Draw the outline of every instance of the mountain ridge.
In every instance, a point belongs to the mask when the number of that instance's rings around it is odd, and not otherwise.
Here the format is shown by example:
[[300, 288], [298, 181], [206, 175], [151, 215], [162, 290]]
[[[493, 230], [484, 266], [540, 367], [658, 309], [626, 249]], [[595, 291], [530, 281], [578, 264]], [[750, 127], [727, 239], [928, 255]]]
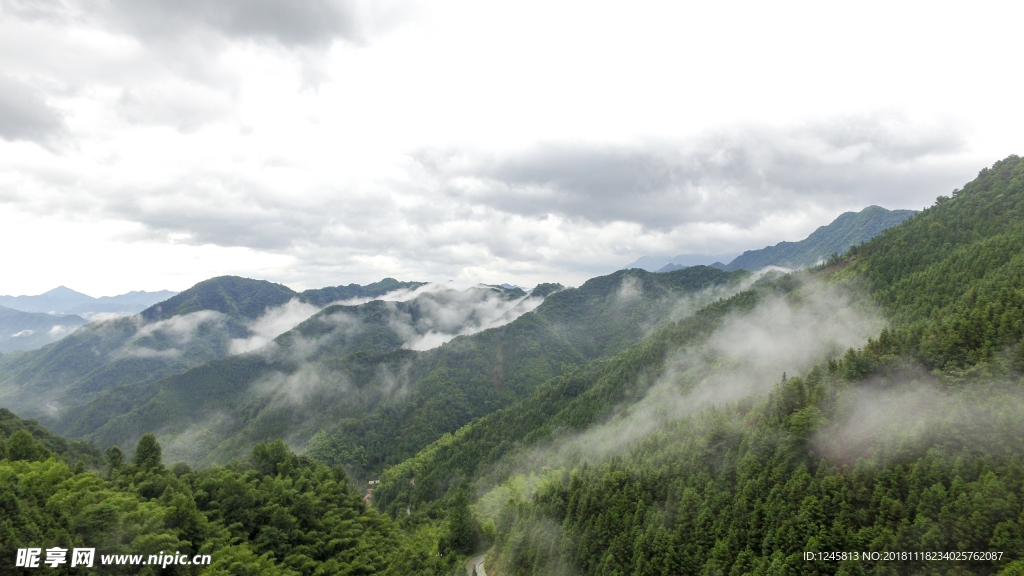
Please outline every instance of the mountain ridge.
[[785, 241], [760, 249], [746, 251], [725, 263], [713, 260], [719, 256], [685, 254], [674, 257], [659, 267], [659, 263], [665, 260], [652, 257], [643, 257], [626, 267], [656, 268], [656, 272], [670, 272], [690, 266], [692, 261], [729, 271], [743, 269], [754, 271], [770, 266], [794, 269], [804, 268], [823, 262], [832, 255], [845, 253], [850, 247], [865, 242], [915, 214], [915, 210], [889, 210], [872, 204], [858, 212], [845, 212], [828, 224], [821, 226], [801, 241]]
[[35, 349], [60, 339], [88, 322], [84, 319], [76, 315], [63, 315], [59, 316], [42, 313], [33, 313], [20, 311], [0, 306], [0, 352], [26, 351]]
[[0, 296], [0, 306], [25, 312], [63, 314], [68, 315], [73, 314], [89, 316], [107, 313], [126, 315], [137, 313], [157, 302], [162, 301], [178, 293], [165, 290], [152, 292], [142, 291], [133, 291], [120, 295], [95, 298], [62, 285], [38, 295]]

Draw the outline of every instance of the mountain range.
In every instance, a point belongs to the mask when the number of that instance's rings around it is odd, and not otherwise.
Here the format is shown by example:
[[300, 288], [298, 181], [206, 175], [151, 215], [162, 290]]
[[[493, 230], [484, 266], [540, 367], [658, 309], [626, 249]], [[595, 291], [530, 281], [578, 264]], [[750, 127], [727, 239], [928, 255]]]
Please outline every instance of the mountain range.
[[[457, 574], [479, 553], [489, 574], [842, 574], [1024, 574], [1024, 402], [1024, 160], [1013, 155], [981, 171], [977, 179], [867, 240], [852, 241], [887, 215], [876, 210], [838, 219], [810, 244], [739, 256], [753, 268], [786, 257], [793, 268], [813, 255], [815, 266], [789, 273], [695, 266], [664, 273], [633, 269], [591, 279], [578, 288], [477, 286], [465, 289], [394, 281], [297, 293], [269, 281], [216, 277], [131, 317], [95, 323], [38, 350], [0, 357], [0, 428], [0, 502], [13, 502], [0, 544], [0, 565], [7, 571], [19, 542], [94, 541], [126, 554], [172, 549], [220, 554], [215, 574]], [[107, 450], [102, 466], [88, 445], [66, 443], [38, 425]], [[822, 254], [834, 237], [853, 246]]]
[[88, 318], [102, 314], [125, 315], [135, 314], [150, 306], [175, 295], [175, 292], [163, 290], [154, 292], [134, 291], [115, 296], [106, 296], [95, 298], [62, 286], [60, 286], [40, 295], [0, 296], [0, 306], [20, 311], [64, 315], [78, 315]]

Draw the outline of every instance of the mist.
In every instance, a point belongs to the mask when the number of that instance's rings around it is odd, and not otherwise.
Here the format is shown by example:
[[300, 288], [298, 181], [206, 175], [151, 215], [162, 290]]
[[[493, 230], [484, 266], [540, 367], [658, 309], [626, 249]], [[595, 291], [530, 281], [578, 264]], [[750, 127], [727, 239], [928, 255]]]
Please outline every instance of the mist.
[[312, 316], [321, 310], [319, 307], [306, 303], [301, 302], [297, 299], [293, 299], [285, 304], [275, 308], [267, 308], [265, 314], [247, 326], [251, 334], [248, 338], [231, 339], [229, 354], [233, 355], [240, 354], [261, 348], [278, 336], [286, 332]]
[[119, 351], [119, 355], [125, 357], [159, 357], [174, 358], [180, 356], [188, 345], [205, 329], [220, 331], [226, 330], [226, 316], [222, 313], [210, 310], [202, 310], [172, 317], [146, 324], [140, 315], [131, 318], [138, 329]]
[[449, 288], [442, 288], [421, 292], [413, 301], [415, 308], [407, 311], [397, 311], [392, 317], [392, 327], [406, 338], [403, 348], [420, 351], [435, 348], [460, 335], [467, 335], [504, 325], [533, 310], [543, 302], [543, 297], [513, 297], [489, 287], [477, 286], [461, 291]]
[[999, 381], [972, 381], [966, 386], [949, 387], [930, 379], [883, 385], [875, 382], [846, 389], [837, 397], [827, 423], [816, 432], [811, 445], [818, 454], [838, 465], [848, 465], [860, 460], [875, 464], [884, 459], [901, 459], [919, 456], [929, 450], [956, 452], [965, 449], [996, 455], [1012, 446], [1012, 452], [1020, 449], [1019, 423], [1024, 415], [1024, 407], [1019, 388]]
[[728, 405], [745, 398], [761, 396], [771, 391], [784, 374], [793, 375], [806, 373], [815, 365], [840, 355], [848, 349], [861, 347], [885, 325], [879, 313], [859, 302], [855, 304], [848, 294], [834, 288], [808, 282], [792, 295], [768, 295], [751, 312], [730, 314], [712, 335], [704, 341], [669, 353], [660, 374], [645, 386], [647, 391], [638, 401], [618, 408], [606, 422], [534, 450], [523, 456], [519, 465], [521, 470], [536, 470], [548, 466], [559, 467], [585, 461], [598, 462], [626, 450], [630, 446], [676, 421], [710, 407]]

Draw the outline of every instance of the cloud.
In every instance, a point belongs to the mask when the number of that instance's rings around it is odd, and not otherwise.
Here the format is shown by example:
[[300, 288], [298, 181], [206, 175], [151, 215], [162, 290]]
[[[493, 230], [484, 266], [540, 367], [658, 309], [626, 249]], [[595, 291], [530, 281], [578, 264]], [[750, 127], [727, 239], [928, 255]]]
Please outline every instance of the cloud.
[[200, 84], [175, 82], [169, 86], [149, 87], [137, 90], [126, 88], [122, 93], [118, 103], [123, 118], [133, 124], [163, 125], [172, 126], [182, 133], [192, 133], [206, 125], [233, 116], [233, 104], [229, 94]]
[[87, 22], [129, 32], [144, 41], [186, 40], [211, 35], [240, 40], [271, 41], [283, 46], [325, 46], [335, 39], [362, 40], [372, 27], [373, 22], [366, 22], [368, 18], [388, 12], [380, 8], [374, 10], [355, 0], [308, 0], [301, 2], [289, 2], [285, 0], [224, 0], [217, 2], [205, 2], [201, 0], [3, 0], [0, 5], [10, 15], [29, 21], [38, 20], [65, 24]]
[[[716, 111], [676, 99], [674, 74], [640, 74], [666, 84], [643, 89], [622, 80], [615, 89], [586, 91], [590, 81], [608, 77], [609, 59], [604, 38], [565, 61], [562, 42], [521, 48], [504, 40], [510, 17], [529, 28], [524, 9], [503, 11], [441, 3], [340, 1], [172, 2], [165, 0], [76, 0], [35, 2], [3, 0], [4, 19], [0, 23], [0, 69], [18, 89], [0, 93], [0, 139], [74, 143], [52, 155], [1, 141], [0, 198], [18, 226], [3, 241], [45, 226], [53, 242], [26, 247], [24, 262], [49, 261], [65, 275], [82, 258], [67, 246], [111, 255], [130, 249], [133, 262], [162, 260], [146, 270], [147, 286], [181, 288], [201, 279], [194, 263], [200, 257], [208, 270], [264, 277], [304, 288], [390, 277], [531, 285], [550, 280], [572, 285], [616, 269], [644, 254], [727, 253], [801, 238], [840, 213], [874, 203], [890, 208], [919, 208], [964, 182], [1002, 147], [965, 147], [973, 125], [944, 122], [946, 112], [919, 112], [925, 122], [883, 111], [876, 104], [836, 105], [792, 115], [793, 99], [775, 95], [760, 114], [740, 115], [726, 102]], [[124, 284], [142, 275], [120, 270], [112, 255], [103, 274], [73, 271], [87, 283]], [[639, 59], [659, 67], [657, 52], [628, 41], [615, 48], [633, 75]], [[578, 79], [563, 67], [574, 59], [590, 60], [594, 77]], [[636, 118], [627, 110], [654, 91], [662, 98]], [[32, 113], [2, 113], [13, 102]], [[382, 35], [411, 14], [417, 21]], [[575, 21], [570, 9], [557, 17]]]
[[321, 365], [307, 363], [302, 365], [294, 372], [287, 374], [279, 372], [274, 372], [262, 378], [252, 386], [250, 392], [255, 398], [264, 397], [272, 397], [278, 402], [282, 402], [288, 405], [300, 405], [313, 395], [321, 391], [329, 389], [332, 396], [342, 396], [348, 394], [352, 388], [347, 377], [343, 373], [331, 370]]
[[521, 467], [538, 469], [546, 465], [585, 460], [601, 460], [625, 450], [632, 444], [678, 420], [712, 406], [729, 404], [747, 397], [766, 394], [777, 384], [784, 372], [790, 375], [805, 373], [818, 363], [839, 355], [849, 348], [862, 346], [885, 325], [880, 316], [862, 303], [853, 304], [849, 296], [830, 287], [810, 283], [791, 296], [767, 296], [751, 312], [733, 314], [706, 340], [677, 351], [667, 358], [661, 375], [647, 386], [647, 391], [641, 399], [620, 409], [606, 422], [592, 426], [580, 433], [562, 438], [523, 455]]
[[62, 113], [45, 102], [45, 94], [27, 84], [4, 75], [0, 74], [0, 138], [11, 141], [18, 140], [29, 141], [50, 147], [67, 134]]
[[107, 18], [141, 38], [186, 37], [207, 33], [213, 33], [234, 39], [271, 40], [285, 46], [323, 46], [336, 39], [356, 40], [363, 36], [357, 2], [342, 0], [310, 0], [299, 2], [283, 0], [225, 0], [214, 2], [199, 0], [112, 0], [102, 3]]
[[[958, 156], [963, 136], [950, 126], [923, 127], [884, 117], [831, 120], [817, 125], [782, 128], [736, 127], [723, 133], [679, 140], [603, 146], [559, 144], [518, 152], [460, 150], [417, 153], [414, 163], [394, 164], [395, 181], [328, 183], [286, 165], [244, 171], [230, 161], [139, 184], [131, 179], [105, 184], [104, 193], [80, 199], [102, 216], [137, 224], [133, 240], [252, 249], [295, 259], [294, 278], [279, 279], [316, 287], [341, 274], [510, 281], [526, 284], [555, 280], [570, 284], [617, 269], [641, 254], [738, 251], [801, 238], [844, 211], [877, 204], [892, 208], [925, 206], [938, 194], [961, 184], [971, 171]], [[58, 196], [44, 203], [35, 196], [32, 200], [51, 213], [65, 205]], [[183, 128], [193, 121], [166, 117]]]
[[229, 354], [240, 354], [261, 348], [278, 336], [291, 329], [312, 316], [321, 309], [317, 307], [294, 299], [276, 308], [268, 308], [265, 314], [248, 326], [251, 334], [248, 338], [231, 339]]
[[137, 324], [137, 332], [119, 349], [118, 354], [128, 357], [152, 357], [177, 358], [183, 353], [191, 341], [198, 336], [203, 328], [212, 326], [215, 333], [224, 331], [225, 314], [210, 310], [203, 310], [187, 314], [175, 316], [152, 323], [144, 323], [140, 316], [134, 316], [129, 319]]
[[840, 465], [850, 464], [863, 458], [876, 463], [882, 458], [908, 458], [934, 449], [955, 454], [966, 448], [992, 454], [1015, 450], [1020, 443], [1018, 426], [1024, 407], [1017, 388], [996, 382], [976, 381], [965, 387], [944, 387], [928, 378], [922, 381], [899, 382], [880, 386], [877, 382], [844, 390], [837, 399], [829, 422], [816, 433], [812, 445], [818, 453]]
[[53, 325], [48, 332], [48, 336], [53, 339], [59, 339], [71, 333], [78, 329], [78, 326]]
[[513, 297], [488, 287], [474, 287], [461, 291], [434, 284], [432, 290], [423, 291], [404, 309], [397, 309], [391, 318], [391, 327], [406, 338], [405, 348], [422, 351], [437, 347], [459, 335], [467, 335], [503, 325], [534, 309], [543, 302], [543, 297]]
[[742, 228], [753, 227], [766, 216], [783, 211], [799, 211], [808, 202], [833, 208], [877, 203], [892, 206], [895, 194], [930, 200], [962, 172], [962, 167], [945, 164], [944, 159], [964, 151], [966, 136], [954, 125], [921, 126], [895, 114], [859, 117], [840, 117], [808, 124], [783, 128], [747, 125], [711, 132], [686, 140], [603, 145], [560, 143], [541, 144], [514, 154], [483, 154], [457, 150], [423, 150], [415, 156], [427, 172], [435, 175], [448, 194], [468, 202], [484, 204], [505, 212], [534, 217], [553, 214], [600, 223], [627, 221], [662, 230], [693, 222], [719, 222]]

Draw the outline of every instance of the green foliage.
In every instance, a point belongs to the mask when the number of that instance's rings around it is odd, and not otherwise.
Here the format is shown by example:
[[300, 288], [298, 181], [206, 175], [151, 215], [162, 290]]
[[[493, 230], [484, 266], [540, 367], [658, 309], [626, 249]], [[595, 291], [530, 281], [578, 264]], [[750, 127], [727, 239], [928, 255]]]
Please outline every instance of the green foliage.
[[[400, 348], [408, 337], [395, 331], [395, 315], [416, 319], [423, 314], [419, 302], [371, 302], [355, 306], [330, 306], [276, 339], [274, 353], [242, 355], [215, 361], [149, 385], [116, 388], [105, 393], [77, 413], [72, 429], [100, 445], [135, 443], [147, 430], [161, 429], [168, 441], [184, 433], [189, 439], [170, 457], [200, 464], [220, 463], [247, 452], [253, 444], [287, 436], [308, 446], [309, 453], [327, 464], [345, 466], [356, 478], [366, 478], [415, 454], [429, 443], [473, 421], [530, 395], [542, 383], [562, 373], [564, 364], [583, 364], [592, 359], [612, 356], [672, 320], [692, 313], [715, 287], [726, 291], [747, 276], [746, 272], [728, 273], [705, 266], [668, 274], [626, 271], [591, 280], [579, 288], [552, 292], [537, 309], [504, 326], [461, 337], [433, 350], [417, 352]], [[502, 289], [494, 289], [506, 298], [521, 297]]]
[[[857, 444], [849, 428], [862, 426], [842, 412], [844, 392], [856, 392], [857, 386], [846, 383], [840, 361], [831, 377], [819, 371], [807, 379], [792, 378], [779, 384], [771, 396], [757, 405], [703, 413], [683, 420], [643, 440], [627, 452], [600, 465], [564, 471], [560, 480], [540, 485], [528, 500], [511, 500], [496, 516], [496, 562], [501, 574], [555, 574], [776, 573], [782, 568], [798, 573], [844, 573], [845, 569], [906, 574], [954, 573], [995, 574], [1024, 554], [1020, 525], [1024, 504], [1024, 438], [1016, 430], [1024, 409], [1017, 400], [1024, 388], [1018, 381], [995, 385], [974, 381], [956, 385], [956, 400], [930, 421], [927, 435], [900, 425], [899, 414], [874, 442]], [[804, 561], [806, 551], [904, 551], [926, 552], [966, 550], [1004, 552], [1001, 561], [936, 562], [932, 561]], [[891, 372], [885, 379], [897, 383], [912, 375]], [[835, 451], [854, 444], [859, 453]]]
[[894, 328], [886, 337], [891, 354], [909, 354], [931, 368], [960, 369], [995, 360], [999, 355], [1019, 349], [1024, 336], [1024, 185], [1024, 161], [1014, 155], [981, 172], [978, 178], [943, 201], [852, 251], [822, 272], [835, 275], [836, 282], [866, 284], [876, 301], [884, 307]]
[[529, 447], [551, 441], [556, 436], [582, 430], [608, 417], [615, 407], [638, 399], [661, 370], [663, 361], [671, 350], [700, 342], [708, 337], [728, 314], [751, 310], [760, 300], [764, 292], [758, 290], [746, 292], [703, 308], [693, 316], [663, 328], [640, 343], [609, 360], [591, 363], [584, 367], [567, 367], [563, 374], [545, 383], [531, 396], [516, 404], [495, 412], [452, 434], [444, 436], [415, 456], [388, 470], [381, 478], [381, 485], [376, 489], [374, 502], [377, 507], [397, 517], [408, 507], [433, 518], [442, 517], [449, 504], [443, 498], [454, 480], [477, 477], [485, 471], [492, 477], [507, 473], [517, 465], [516, 457]]
[[153, 434], [148, 433], [143, 435], [138, 444], [133, 459], [133, 464], [138, 468], [151, 471], [162, 467], [161, 449]]
[[[1024, 402], [1024, 184], [1024, 161], [1012, 156], [983, 171], [961, 191], [808, 273], [769, 277], [726, 299], [745, 276], [699, 267], [661, 274], [624, 270], [571, 289], [537, 286], [548, 298], [534, 313], [424, 353], [399, 349], [402, 339], [389, 325], [390, 313], [416, 314], [415, 308], [378, 304], [328, 308], [277, 340], [279, 354], [224, 358], [145, 385], [118, 388], [103, 397], [110, 407], [83, 409], [81, 421], [107, 444], [141, 439], [131, 464], [111, 448], [104, 477], [68, 466], [70, 444], [0, 411], [0, 562], [11, 562], [18, 546], [85, 545], [122, 553], [173, 550], [214, 554], [210, 574], [452, 574], [464, 571], [464, 557], [490, 545], [488, 570], [501, 574], [1017, 574], [1024, 556]], [[730, 316], [752, 311], [769, 293], [799, 300], [808, 277], [866, 294], [857, 305], [881, 307], [889, 325], [859, 350], [851, 349], [800, 376], [782, 377], [770, 394], [682, 415], [654, 432], [617, 447], [608, 457], [565, 458], [531, 469], [531, 451], [600, 426], [644, 397], [676, 351], [697, 351]], [[803, 560], [804, 551], [1003, 551], [999, 562], [865, 561]], [[162, 467], [157, 428], [213, 460], [248, 454], [223, 468]], [[342, 468], [359, 480], [383, 470], [369, 510]], [[212, 283], [181, 309], [225, 294]], [[262, 300], [253, 294], [236, 301], [237, 314], [248, 314]], [[307, 441], [307, 455], [296, 455], [277, 437]], [[680, 382], [703, 379], [722, 365], [707, 357], [707, 372], [688, 373]], [[339, 313], [358, 321], [359, 330], [335, 331]], [[308, 295], [309, 301], [351, 293], [341, 287]], [[84, 340], [67, 348], [86, 367]], [[28, 353], [0, 363], [25, 368]], [[310, 340], [325, 344], [297, 355]]]
[[[358, 494], [348, 486], [346, 474], [295, 455], [281, 442], [255, 447], [249, 461], [195, 472], [185, 469], [169, 473], [159, 461], [160, 445], [148, 434], [141, 441], [133, 464], [113, 468], [107, 481], [90, 472], [76, 472], [59, 460], [0, 460], [0, 569], [4, 574], [33, 574], [33, 570], [13, 567], [18, 547], [94, 547], [98, 555], [121, 554], [158, 554], [162, 551], [212, 555], [211, 567], [173, 566], [161, 572], [153, 567], [95, 566], [92, 574], [273, 574], [303, 576], [345, 574], [406, 574], [412, 558], [425, 558], [388, 519], [367, 508]], [[425, 561], [420, 565], [430, 573], [439, 566], [447, 570], [448, 563]], [[76, 573], [67, 564], [52, 573]], [[13, 437], [22, 439], [29, 434], [19, 430]]]
[[33, 420], [23, 420], [8, 410], [0, 408], [0, 459], [6, 457], [12, 460], [42, 460], [54, 455], [63, 461], [73, 466], [82, 466], [95, 469], [102, 466], [102, 454], [86, 442], [66, 440], [51, 433]]
[[[756, 290], [719, 303], [648, 338], [613, 359], [573, 370], [542, 385], [535, 395], [445, 437], [385, 474], [374, 503], [400, 519], [404, 510], [419, 510], [403, 523], [443, 523], [450, 500], [444, 488], [471, 480], [477, 489], [491, 490], [477, 505], [484, 532], [496, 542], [487, 567], [502, 574], [765, 574], [788, 573], [1013, 574], [1024, 554], [1024, 445], [1019, 431], [1024, 385], [1016, 374], [1024, 365], [1024, 302], [1018, 301], [1024, 290], [1024, 161], [1013, 156], [981, 172], [978, 179], [933, 207], [813, 271], [814, 278], [867, 291], [886, 314], [890, 325], [861, 350], [851, 350], [800, 377], [783, 378], [769, 398], [686, 417], [595, 465], [572, 463], [519, 486], [523, 452], [597, 424], [613, 410], [636, 400], [663, 365], [664, 350], [688, 346], [678, 331], [686, 327], [713, 330], [713, 308], [741, 310], [740, 299], [757, 302]], [[1000, 561], [938, 562], [804, 561], [804, 551], [1003, 551]], [[912, 383], [927, 390], [910, 403], [876, 404], [870, 414], [850, 407], [871, 394], [897, 394]], [[762, 283], [760, 288], [798, 294], [800, 281], [791, 275]]]

